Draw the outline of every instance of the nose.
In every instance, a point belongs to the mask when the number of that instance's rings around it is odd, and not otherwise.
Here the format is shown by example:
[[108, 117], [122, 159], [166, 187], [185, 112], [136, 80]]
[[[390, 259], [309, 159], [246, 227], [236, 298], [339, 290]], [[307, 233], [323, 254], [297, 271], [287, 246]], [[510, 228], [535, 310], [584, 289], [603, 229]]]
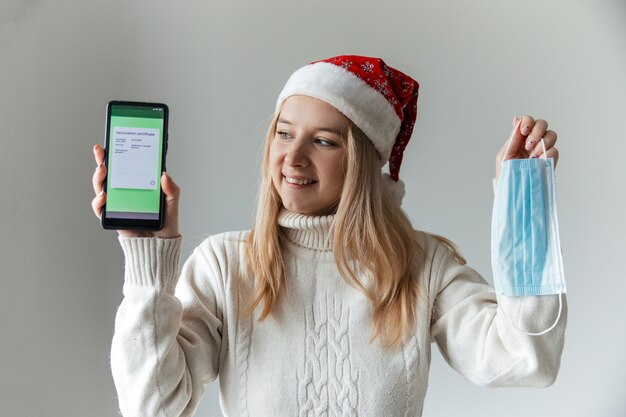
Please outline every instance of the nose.
[[295, 166], [304, 167], [308, 165], [310, 161], [309, 158], [309, 151], [308, 146], [305, 140], [299, 139], [295, 139], [290, 145], [285, 156], [285, 161], [291, 166]]

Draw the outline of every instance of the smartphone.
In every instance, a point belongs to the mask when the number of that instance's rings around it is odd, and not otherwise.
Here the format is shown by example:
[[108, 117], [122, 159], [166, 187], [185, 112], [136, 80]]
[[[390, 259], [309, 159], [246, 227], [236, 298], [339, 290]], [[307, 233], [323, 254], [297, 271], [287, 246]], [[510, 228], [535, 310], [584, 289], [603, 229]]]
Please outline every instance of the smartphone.
[[168, 126], [169, 108], [163, 103], [154, 103], [123, 101], [110, 101], [106, 108], [105, 156], [104, 161], [108, 173], [102, 186], [107, 195], [101, 218], [102, 227], [106, 229], [162, 230], [164, 221], [165, 195], [161, 188], [161, 173], [166, 170], [166, 157], [168, 145]]

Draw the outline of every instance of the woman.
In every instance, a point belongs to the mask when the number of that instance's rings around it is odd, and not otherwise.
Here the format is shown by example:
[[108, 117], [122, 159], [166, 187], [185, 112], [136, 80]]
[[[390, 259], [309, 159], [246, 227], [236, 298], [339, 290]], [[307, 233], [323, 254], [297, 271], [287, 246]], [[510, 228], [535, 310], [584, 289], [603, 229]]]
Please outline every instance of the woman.
[[[307, 415], [420, 416], [427, 384], [431, 341], [435, 340], [448, 363], [474, 383], [487, 386], [547, 386], [554, 382], [559, 366], [566, 320], [566, 305], [554, 329], [536, 338], [515, 329], [531, 332], [549, 327], [560, 307], [556, 296], [496, 297], [492, 287], [464, 261], [451, 242], [442, 237], [414, 230], [400, 205], [404, 191], [399, 176], [402, 155], [413, 130], [417, 107], [417, 82], [376, 57], [340, 56], [308, 64], [293, 73], [279, 96], [267, 137], [256, 221], [251, 231], [225, 233], [207, 238], [194, 251], [178, 273], [181, 238], [178, 227], [179, 188], [166, 173], [160, 178], [167, 197], [165, 228], [156, 232], [118, 231], [126, 259], [124, 297], [117, 313], [111, 355], [113, 375], [123, 415], [193, 415], [206, 385], [220, 375], [221, 406], [226, 415], [302, 416]], [[547, 129], [547, 123], [527, 116], [513, 122], [515, 130], [496, 157], [496, 179], [503, 160], [540, 156], [557, 158], [556, 133]], [[95, 145], [97, 168], [93, 180], [96, 193], [101, 191], [104, 178], [103, 149]], [[102, 192], [92, 201], [94, 212], [99, 216], [106, 197]], [[381, 175], [381, 167], [388, 161], [390, 173]], [[546, 147], [537, 146], [542, 137]]]

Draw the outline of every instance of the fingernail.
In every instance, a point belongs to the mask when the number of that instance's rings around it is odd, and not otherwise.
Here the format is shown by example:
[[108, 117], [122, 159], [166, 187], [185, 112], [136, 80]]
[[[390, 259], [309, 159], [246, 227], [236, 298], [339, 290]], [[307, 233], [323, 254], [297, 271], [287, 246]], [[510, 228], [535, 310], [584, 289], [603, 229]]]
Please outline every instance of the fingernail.
[[522, 134], [527, 136], [530, 131], [530, 127], [529, 125], [525, 125], [522, 129]]
[[97, 197], [101, 197], [103, 195], [104, 191], [102, 189], [97, 195]]
[[525, 148], [528, 152], [528, 150], [532, 149], [532, 148], [534, 141], [535, 140], [531, 140], [527, 141], [525, 145]]

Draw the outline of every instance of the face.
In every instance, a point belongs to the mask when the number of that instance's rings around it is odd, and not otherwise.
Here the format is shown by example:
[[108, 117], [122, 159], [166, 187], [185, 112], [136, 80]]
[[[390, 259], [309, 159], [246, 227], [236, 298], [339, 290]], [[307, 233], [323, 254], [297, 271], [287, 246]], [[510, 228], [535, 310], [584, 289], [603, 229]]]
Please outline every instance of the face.
[[343, 168], [346, 160], [345, 139], [349, 121], [342, 113], [326, 102], [307, 96], [294, 95], [287, 98], [284, 103], [278, 120], [276, 132], [270, 146], [270, 166], [273, 184], [281, 197], [284, 206], [291, 211], [309, 215], [324, 215], [332, 213], [340, 196], [345, 176]]

